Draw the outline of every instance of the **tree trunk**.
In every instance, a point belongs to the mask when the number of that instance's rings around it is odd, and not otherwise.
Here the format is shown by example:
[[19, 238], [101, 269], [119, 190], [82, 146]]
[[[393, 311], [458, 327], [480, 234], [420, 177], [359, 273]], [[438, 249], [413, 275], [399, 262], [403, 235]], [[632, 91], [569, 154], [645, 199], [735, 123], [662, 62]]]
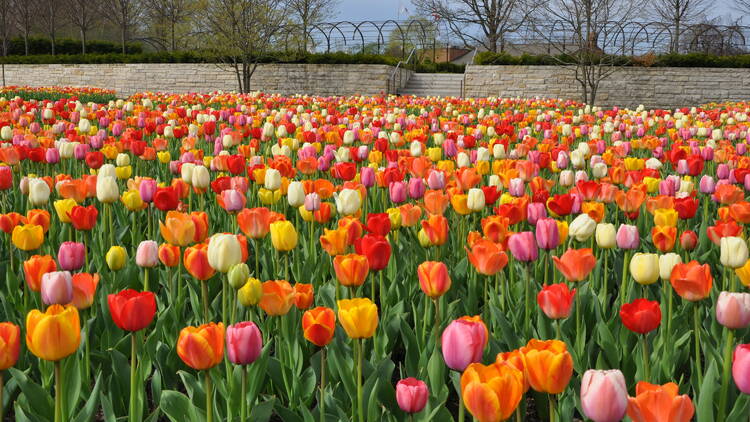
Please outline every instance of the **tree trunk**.
[[122, 51], [122, 55], [126, 54], [126, 25], [124, 21], [123, 22], [121, 26], [121, 35]]
[[80, 32], [81, 36], [82, 50], [82, 54], [86, 55], [86, 30], [82, 27], [81, 26]]
[[673, 47], [671, 52], [674, 53], [678, 53], [679, 51], [680, 32], [681, 30], [681, 23], [679, 19], [677, 19], [675, 23], [676, 23], [675, 28], [675, 34], [673, 38]]
[[25, 55], [28, 56], [29, 54], [28, 34], [28, 31], [25, 31], [23, 36], [24, 42]]
[[175, 35], [175, 25], [176, 25], [175, 21], [174, 16], [170, 19], [171, 23], [171, 51], [174, 52], [176, 48]]

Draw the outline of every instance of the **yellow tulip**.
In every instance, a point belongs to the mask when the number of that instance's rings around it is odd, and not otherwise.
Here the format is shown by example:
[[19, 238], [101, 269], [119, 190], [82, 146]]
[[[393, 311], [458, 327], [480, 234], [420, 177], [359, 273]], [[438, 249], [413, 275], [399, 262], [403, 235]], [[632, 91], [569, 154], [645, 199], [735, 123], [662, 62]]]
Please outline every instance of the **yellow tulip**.
[[298, 235], [296, 230], [292, 223], [288, 221], [276, 221], [270, 225], [270, 231], [272, 244], [275, 249], [279, 251], [286, 252], [290, 251], [296, 247], [298, 242]]
[[121, 246], [112, 246], [106, 254], [105, 256], [105, 260], [110, 270], [115, 271], [122, 269], [125, 265], [128, 257], [127, 252], [125, 248]]
[[654, 215], [654, 223], [656, 226], [675, 227], [677, 226], [678, 217], [678, 213], [675, 209], [671, 208], [663, 208], [655, 210]]
[[141, 210], [145, 208], [145, 204], [141, 198], [140, 194], [138, 190], [130, 190], [123, 193], [121, 197], [121, 200], [127, 209], [131, 211], [136, 211]]
[[13, 244], [19, 249], [26, 251], [29, 251], [37, 249], [41, 246], [44, 240], [44, 230], [42, 226], [31, 224], [17, 225], [13, 230], [11, 239]]
[[77, 205], [75, 200], [71, 198], [67, 199], [58, 200], [54, 202], [54, 207], [56, 211], [57, 215], [59, 219], [62, 223], [71, 223], [70, 215], [71, 209]]
[[368, 298], [356, 298], [352, 299], [338, 300], [338, 317], [342, 326], [349, 337], [355, 339], [369, 338], [373, 336], [378, 324], [378, 310], [376, 305]]
[[79, 346], [81, 337], [80, 319], [77, 309], [72, 305], [63, 306], [55, 304], [46, 309], [45, 313], [35, 309], [29, 312], [26, 319], [26, 343], [28, 348], [35, 356], [48, 361], [58, 361], [76, 352]]

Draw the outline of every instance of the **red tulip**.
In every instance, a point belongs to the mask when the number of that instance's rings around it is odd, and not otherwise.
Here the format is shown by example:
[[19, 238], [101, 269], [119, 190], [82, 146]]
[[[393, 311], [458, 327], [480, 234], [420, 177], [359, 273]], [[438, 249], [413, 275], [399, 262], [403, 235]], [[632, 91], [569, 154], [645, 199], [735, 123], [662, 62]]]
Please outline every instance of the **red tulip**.
[[387, 236], [391, 229], [391, 224], [389, 216], [387, 213], [369, 213], [367, 219], [366, 230], [371, 233], [381, 236]]
[[157, 208], [163, 211], [177, 210], [179, 203], [179, 199], [177, 190], [172, 186], [169, 187], [157, 188], [153, 198], [154, 204]]
[[391, 247], [387, 239], [382, 236], [374, 234], [368, 234], [363, 237], [355, 241], [355, 249], [358, 254], [366, 256], [369, 265], [369, 269], [373, 271], [378, 271], [386, 268], [390, 259], [391, 251]]
[[620, 314], [621, 319], [626, 328], [634, 332], [641, 334], [645, 334], [655, 329], [660, 325], [661, 319], [661, 311], [658, 301], [652, 301], [643, 298], [639, 298], [630, 303], [625, 304], [621, 307]]
[[567, 318], [570, 314], [576, 291], [576, 289], [570, 290], [565, 283], [560, 283], [542, 287], [544, 288], [537, 294], [537, 301], [540, 307], [546, 316], [551, 319], [562, 319]]
[[128, 331], [138, 331], [148, 326], [153, 320], [156, 310], [156, 302], [154, 293], [150, 292], [138, 292], [132, 289], [128, 289], [115, 294], [108, 295], [108, 302], [110, 313], [114, 323], [121, 329]]

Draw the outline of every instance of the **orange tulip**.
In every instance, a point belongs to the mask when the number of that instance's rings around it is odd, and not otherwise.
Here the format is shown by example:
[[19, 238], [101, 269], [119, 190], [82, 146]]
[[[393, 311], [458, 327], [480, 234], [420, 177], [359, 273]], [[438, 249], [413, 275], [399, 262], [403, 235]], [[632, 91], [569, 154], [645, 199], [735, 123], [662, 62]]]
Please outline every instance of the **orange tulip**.
[[272, 281], [267, 281], [262, 284], [263, 296], [260, 301], [259, 305], [268, 315], [275, 316], [284, 315], [288, 313], [291, 307], [295, 303], [296, 295], [295, 289], [285, 280], [274, 280]]
[[10, 322], [2, 322], [0, 325], [0, 371], [5, 370], [15, 365], [19, 357], [20, 345], [20, 327]]
[[581, 212], [587, 214], [594, 220], [598, 223], [601, 223], [605, 215], [605, 208], [603, 203], [597, 202], [583, 202], [581, 206]]
[[73, 291], [73, 299], [72, 303], [77, 309], [81, 310], [86, 309], [92, 306], [94, 300], [94, 296], [100, 279], [99, 274], [79, 273], [74, 274], [72, 279]]
[[296, 294], [295, 301], [295, 305], [298, 309], [303, 310], [310, 308], [313, 302], [314, 298], [314, 289], [312, 284], [297, 283], [293, 286]]
[[198, 280], [205, 281], [212, 277], [215, 273], [215, 270], [209, 265], [208, 258], [208, 246], [206, 243], [202, 243], [186, 248], [183, 257], [183, 265], [192, 276]]
[[340, 227], [335, 230], [324, 229], [324, 235], [320, 235], [320, 243], [323, 248], [330, 256], [334, 256], [344, 254], [349, 246], [348, 241], [349, 236], [347, 228], [343, 227]]
[[178, 355], [186, 365], [197, 370], [205, 370], [214, 367], [223, 361], [224, 356], [225, 332], [225, 328], [223, 323], [216, 324], [212, 322], [198, 327], [190, 326], [183, 328], [180, 333], [177, 343], [177, 351]]
[[523, 362], [529, 384], [535, 391], [550, 394], [558, 394], [564, 391], [571, 378], [573, 370], [573, 362], [564, 342], [557, 340], [551, 340], [543, 341], [535, 339], [531, 339], [528, 344], [520, 349], [523, 358]]
[[455, 212], [460, 215], [467, 215], [471, 213], [471, 211], [468, 207], [468, 195], [464, 194], [455, 194], [450, 197], [451, 204]]
[[247, 237], [254, 239], [259, 239], [264, 237], [270, 232], [271, 216], [271, 212], [268, 208], [262, 207], [260, 208], [244, 209], [237, 214], [237, 221], [240, 228]]
[[193, 211], [190, 215], [194, 225], [195, 229], [193, 240], [194, 243], [199, 243], [204, 241], [208, 236], [209, 226], [207, 213], [202, 211]]
[[45, 234], [49, 231], [51, 214], [46, 210], [37, 209], [27, 210], [27, 216], [26, 216], [28, 224], [33, 224], [38, 225], [42, 227]]
[[477, 271], [481, 274], [489, 276], [493, 276], [503, 269], [508, 264], [508, 255], [496, 244], [489, 240], [480, 240], [472, 245], [471, 250], [467, 249], [468, 259]]
[[[495, 362], [498, 363], [504, 362], [509, 364], [523, 373], [525, 372], [524, 369], [523, 357], [519, 349], [517, 349], [509, 352], [497, 353]], [[524, 393], [528, 391], [529, 387], [528, 381], [524, 375], [524, 387], [523, 391]]]
[[651, 235], [654, 246], [663, 253], [671, 251], [674, 247], [677, 237], [677, 228], [668, 226], [656, 226], [652, 228]]
[[503, 244], [510, 233], [508, 229], [509, 225], [509, 219], [505, 217], [494, 215], [482, 219], [481, 222], [482, 230], [485, 236], [494, 242], [497, 243]]
[[340, 284], [347, 287], [359, 286], [363, 284], [366, 279], [369, 272], [369, 265], [366, 256], [355, 254], [349, 254], [345, 255], [339, 255], [335, 257], [333, 263], [336, 277]]
[[670, 281], [677, 294], [687, 301], [699, 301], [709, 296], [712, 286], [713, 281], [709, 264], [700, 265], [697, 261], [694, 260], [687, 263], [680, 263], [674, 266], [671, 273]]
[[685, 395], [679, 395], [679, 387], [674, 383], [669, 383], [662, 385], [651, 384], [647, 382], [641, 381], [636, 386], [636, 397], [629, 397], [628, 401], [627, 415], [635, 422], [686, 422], [691, 421], [694, 413], [694, 406], [689, 396]]
[[720, 204], [725, 205], [733, 204], [742, 201], [744, 198], [744, 191], [736, 185], [732, 184], [723, 184], [716, 187], [713, 195]]
[[494, 363], [486, 366], [479, 363], [473, 363], [468, 366], [461, 376], [461, 396], [467, 409], [478, 422], [498, 422], [508, 419], [518, 406], [524, 392], [523, 373], [509, 363], [501, 363]]
[[180, 249], [178, 246], [167, 244], [169, 243], [164, 243], [159, 246], [158, 251], [158, 256], [163, 265], [170, 267], [174, 267], [179, 264], [180, 254]]
[[590, 248], [582, 249], [569, 249], [560, 257], [552, 256], [555, 266], [569, 282], [576, 282], [585, 280], [596, 265], [596, 259]]
[[56, 188], [59, 194], [62, 198], [75, 200], [77, 203], [81, 204], [86, 199], [88, 190], [86, 183], [83, 179], [69, 179], [67, 180], [63, 180], [57, 183]]
[[643, 189], [633, 188], [626, 192], [619, 190], [615, 195], [615, 201], [621, 210], [626, 213], [632, 213], [638, 211], [646, 198], [646, 193]]
[[450, 202], [450, 198], [447, 194], [440, 190], [427, 190], [425, 193], [423, 198], [424, 202], [424, 207], [428, 213], [435, 215], [443, 215]]
[[742, 201], [729, 205], [729, 214], [732, 219], [739, 223], [747, 224], [750, 223], [750, 202]]
[[433, 299], [439, 298], [441, 296], [450, 289], [451, 283], [451, 279], [448, 273], [447, 267], [443, 262], [427, 261], [420, 264], [417, 269], [417, 272], [421, 289], [427, 296]]
[[325, 307], [316, 307], [305, 312], [302, 317], [302, 327], [304, 338], [319, 347], [323, 347], [330, 343], [335, 333], [335, 328], [336, 318], [335, 313], [332, 309]]
[[441, 215], [436, 215], [432, 214], [428, 219], [421, 222], [423, 230], [429, 239], [432, 245], [442, 245], [447, 241], [448, 235], [448, 222], [447, 218]]
[[193, 242], [195, 236], [196, 228], [192, 218], [187, 214], [175, 211], [168, 211], [164, 223], [160, 222], [160, 232], [167, 243], [183, 247]]
[[41, 282], [42, 276], [46, 273], [57, 271], [57, 266], [55, 260], [49, 255], [34, 255], [23, 263], [26, 283], [32, 291], [39, 292], [41, 288]]
[[0, 214], [0, 229], [7, 234], [11, 234], [15, 227], [22, 224], [26, 224], [26, 217], [18, 213], [14, 212], [11, 212], [6, 214]]
[[404, 204], [398, 208], [400, 212], [401, 218], [401, 225], [404, 227], [411, 227], [417, 224], [422, 214], [422, 209], [416, 205], [410, 204]]

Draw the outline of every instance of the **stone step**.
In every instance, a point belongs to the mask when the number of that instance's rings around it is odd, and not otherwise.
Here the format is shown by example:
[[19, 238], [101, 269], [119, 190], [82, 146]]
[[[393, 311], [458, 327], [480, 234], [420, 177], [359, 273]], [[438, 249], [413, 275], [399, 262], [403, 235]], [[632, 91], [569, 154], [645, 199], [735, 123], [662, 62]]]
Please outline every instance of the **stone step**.
[[434, 73], [430, 74], [420, 73], [415, 73], [410, 78], [407, 85], [398, 92], [403, 95], [413, 95], [421, 97], [438, 96], [448, 96], [457, 97], [461, 95], [461, 89], [463, 78], [463, 74], [446, 74]]

